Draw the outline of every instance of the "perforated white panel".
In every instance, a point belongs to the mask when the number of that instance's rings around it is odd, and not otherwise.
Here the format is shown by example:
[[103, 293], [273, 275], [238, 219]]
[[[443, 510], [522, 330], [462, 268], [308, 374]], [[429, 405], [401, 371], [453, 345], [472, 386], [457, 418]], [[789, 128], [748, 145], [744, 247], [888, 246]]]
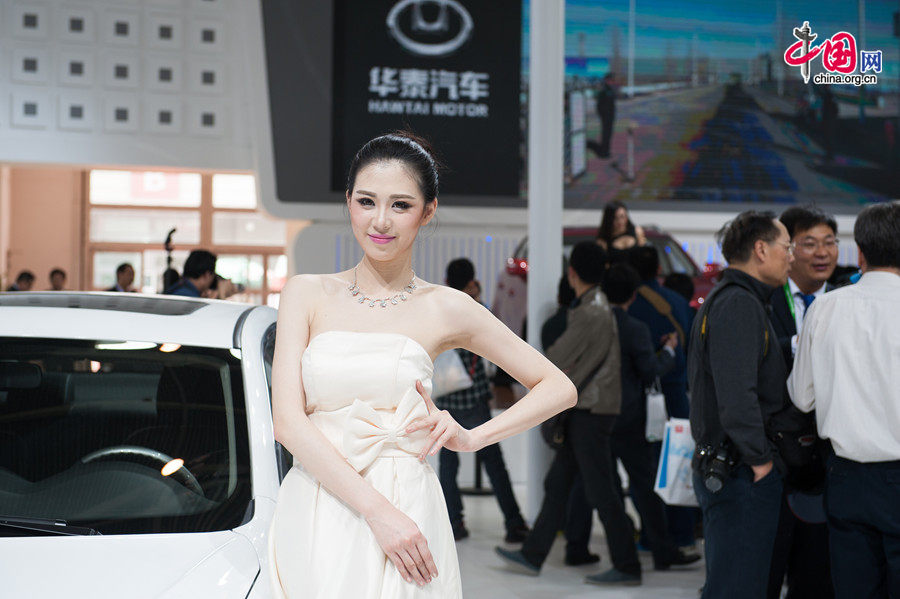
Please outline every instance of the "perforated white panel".
[[254, 129], [248, 118], [249, 104], [257, 99], [246, 90], [247, 73], [265, 69], [249, 62], [248, 40], [260, 41], [259, 32], [247, 36], [247, 28], [259, 27], [259, 9], [253, 1], [229, 0], [0, 0], [0, 139], [0, 161], [15, 161], [233, 169], [254, 169]]

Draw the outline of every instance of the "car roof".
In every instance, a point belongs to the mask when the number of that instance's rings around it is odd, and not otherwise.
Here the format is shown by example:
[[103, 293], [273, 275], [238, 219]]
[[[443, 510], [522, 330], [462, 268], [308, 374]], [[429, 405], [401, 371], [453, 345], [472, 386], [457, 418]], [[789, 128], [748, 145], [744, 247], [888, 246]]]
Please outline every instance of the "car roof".
[[240, 329], [252, 310], [270, 311], [272, 323], [276, 312], [273, 308], [226, 301], [147, 294], [104, 292], [1, 292], [0, 297], [0, 337], [57, 338], [161, 342], [207, 347], [231, 348], [240, 346]]
[[[570, 226], [572, 227], [564, 227], [564, 237], [584, 237], [595, 238], [597, 234], [597, 227]], [[647, 238], [664, 238], [669, 237], [669, 235], [661, 231], [654, 225], [641, 226], [642, 227]]]

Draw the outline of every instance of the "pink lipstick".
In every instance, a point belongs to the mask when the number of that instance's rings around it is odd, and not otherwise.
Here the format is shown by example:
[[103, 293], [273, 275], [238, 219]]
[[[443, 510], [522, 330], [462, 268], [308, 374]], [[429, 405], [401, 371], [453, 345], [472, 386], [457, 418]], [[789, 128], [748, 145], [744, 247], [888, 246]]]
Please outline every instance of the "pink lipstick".
[[394, 236], [387, 236], [375, 235], [369, 234], [369, 238], [376, 244], [384, 244], [388, 243], [394, 239]]

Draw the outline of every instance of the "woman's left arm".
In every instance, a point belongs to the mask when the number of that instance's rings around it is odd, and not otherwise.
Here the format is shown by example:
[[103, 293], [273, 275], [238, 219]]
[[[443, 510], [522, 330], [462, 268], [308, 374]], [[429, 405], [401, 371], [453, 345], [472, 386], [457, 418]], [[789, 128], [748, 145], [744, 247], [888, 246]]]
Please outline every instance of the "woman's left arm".
[[533, 427], [563, 410], [574, 406], [577, 399], [576, 388], [568, 377], [539, 352], [519, 337], [481, 305], [462, 293], [448, 290], [444, 312], [454, 329], [450, 343], [443, 350], [460, 347], [476, 353], [504, 370], [529, 390], [525, 396], [498, 416], [471, 430], [460, 427], [446, 411], [437, 411], [421, 384], [416, 386], [429, 405], [430, 415], [411, 426], [408, 431], [431, 428], [431, 440], [421, 457], [428, 453], [434, 454], [443, 446], [455, 451], [475, 451]]

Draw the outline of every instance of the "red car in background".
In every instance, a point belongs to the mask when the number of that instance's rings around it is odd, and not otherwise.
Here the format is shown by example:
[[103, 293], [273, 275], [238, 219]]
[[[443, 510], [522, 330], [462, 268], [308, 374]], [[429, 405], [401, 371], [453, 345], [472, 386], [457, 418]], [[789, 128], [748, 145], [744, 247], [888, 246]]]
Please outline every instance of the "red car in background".
[[[644, 227], [647, 243], [656, 249], [660, 258], [660, 283], [670, 273], [683, 273], [692, 278], [696, 290], [690, 304], [697, 309], [719, 278], [722, 270], [721, 264], [709, 263], [701, 270], [675, 239], [670, 235], [654, 227]], [[505, 273], [498, 282], [498, 292], [517, 286], [508, 277], [519, 277], [524, 281], [528, 271], [528, 240], [526, 236], [519, 244], [512, 257], [508, 258]], [[566, 227], [563, 231], [564, 255], [568, 256], [573, 246], [581, 241], [593, 241], [596, 237], [596, 227]], [[522, 302], [525, 302], [523, 293], [517, 293]]]

